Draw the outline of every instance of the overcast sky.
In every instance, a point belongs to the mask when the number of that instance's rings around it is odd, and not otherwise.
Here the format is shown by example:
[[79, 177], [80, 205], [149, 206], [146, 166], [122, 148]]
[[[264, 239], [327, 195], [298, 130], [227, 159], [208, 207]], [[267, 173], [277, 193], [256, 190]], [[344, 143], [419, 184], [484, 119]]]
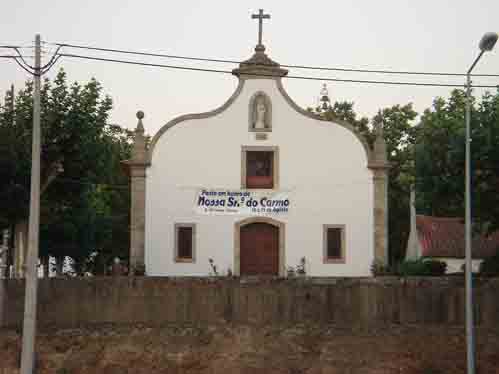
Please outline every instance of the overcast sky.
[[[262, 7], [272, 18], [264, 23], [263, 38], [270, 57], [281, 64], [424, 71], [465, 72], [478, 53], [478, 42], [485, 31], [499, 31], [499, 0], [466, 0], [308, 1], [262, 0], [258, 1], [214, 0], [210, 1], [192, 0], [188, 1], [64, 0], [53, 1], [2, 0], [0, 10], [0, 44], [31, 44], [36, 32], [40, 32], [44, 41], [80, 44], [111, 48], [225, 59], [243, 60], [250, 57], [257, 40], [257, 22], [250, 17]], [[63, 66], [70, 80], [84, 82], [94, 76], [114, 100], [112, 121], [131, 128], [136, 125], [135, 112], [142, 109], [146, 115], [144, 122], [147, 132], [154, 134], [162, 125], [178, 115], [211, 110], [221, 105], [236, 88], [237, 78], [231, 75], [121, 65], [63, 58], [47, 76], [51, 77]], [[418, 113], [430, 106], [434, 96], [448, 96], [449, 88], [386, 86], [329, 82], [330, 99], [354, 101], [357, 114], [371, 117], [379, 108], [413, 102]], [[315, 72], [293, 69], [291, 75], [380, 80], [422, 81], [464, 84], [464, 78], [393, 76], [331, 72]], [[322, 82], [285, 79], [284, 85], [293, 99], [303, 107], [315, 105]], [[0, 63], [0, 96], [13, 83], [20, 88], [28, 77], [14, 62], [4, 59]], [[475, 72], [499, 74], [499, 46], [482, 58]], [[208, 63], [188, 63], [184, 61], [147, 58], [148, 62], [230, 70], [236, 66]], [[474, 83], [499, 85], [499, 78], [477, 78]], [[64, 49], [69, 53], [98, 53]], [[111, 54], [98, 54], [107, 57]]]

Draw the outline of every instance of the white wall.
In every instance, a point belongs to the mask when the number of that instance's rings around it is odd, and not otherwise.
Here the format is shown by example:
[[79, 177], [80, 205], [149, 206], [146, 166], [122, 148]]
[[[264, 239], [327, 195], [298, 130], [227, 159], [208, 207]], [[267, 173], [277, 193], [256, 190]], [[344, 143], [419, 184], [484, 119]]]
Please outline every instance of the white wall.
[[[224, 112], [210, 118], [184, 121], [172, 127], [159, 138], [152, 155], [152, 163], [147, 172], [146, 219], [146, 270], [148, 275], [185, 275], [200, 276], [207, 275], [210, 270], [208, 259], [212, 257], [223, 274], [229, 268], [234, 269], [234, 223], [248, 217], [242, 216], [216, 216], [198, 215], [194, 213], [195, 187], [241, 189], [241, 147], [254, 145], [279, 146], [280, 189], [291, 190], [292, 208], [288, 216], [273, 216], [286, 224], [285, 257], [286, 266], [297, 266], [301, 257], [306, 256], [308, 274], [315, 276], [364, 276], [370, 274], [369, 269], [374, 256], [373, 243], [373, 192], [371, 171], [367, 167], [367, 156], [361, 143], [350, 131], [338, 125], [309, 118], [295, 111], [285, 100], [277, 88], [276, 82], [270, 79], [252, 79], [246, 81], [240, 95]], [[271, 97], [273, 130], [265, 141], [255, 141], [255, 134], [248, 131], [248, 103], [255, 91], [263, 91]], [[323, 264], [322, 224], [346, 224], [346, 264]], [[174, 227], [174, 223], [197, 223], [196, 263], [174, 263]]]
[[[446, 273], [448, 274], [450, 273], [463, 272], [463, 266], [465, 262], [465, 259], [449, 258], [435, 258], [435, 260], [441, 261], [447, 263]], [[478, 272], [480, 267], [480, 265], [483, 260], [477, 260], [473, 259], [472, 262], [472, 272]]]

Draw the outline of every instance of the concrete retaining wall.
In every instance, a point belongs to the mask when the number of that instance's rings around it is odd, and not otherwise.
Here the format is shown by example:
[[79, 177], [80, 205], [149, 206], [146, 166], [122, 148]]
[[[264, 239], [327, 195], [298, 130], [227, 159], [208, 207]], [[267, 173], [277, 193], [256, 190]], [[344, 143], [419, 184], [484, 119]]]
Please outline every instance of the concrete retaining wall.
[[[221, 278], [107, 277], [67, 279], [57, 278], [41, 279], [39, 283], [39, 301], [38, 318], [40, 326], [73, 327], [94, 324], [142, 324], [152, 326], [171, 324], [217, 324], [221, 323], [264, 324], [294, 324], [298, 323], [331, 324], [353, 327], [372, 327], [393, 324], [409, 325], [416, 324], [437, 324], [464, 325], [464, 279], [456, 277], [399, 279], [395, 278], [327, 279], [249, 280]], [[475, 319], [478, 326], [499, 327], [499, 279], [483, 279], [474, 281]], [[24, 282], [20, 280], [1, 280], [0, 285], [0, 321], [0, 327], [21, 327], [24, 299]]]

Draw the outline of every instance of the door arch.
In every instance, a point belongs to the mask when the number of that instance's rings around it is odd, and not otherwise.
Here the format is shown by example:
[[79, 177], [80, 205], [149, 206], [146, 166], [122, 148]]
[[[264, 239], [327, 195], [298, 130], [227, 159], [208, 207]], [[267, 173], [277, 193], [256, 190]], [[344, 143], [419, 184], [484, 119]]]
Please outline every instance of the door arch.
[[284, 242], [285, 238], [284, 232], [285, 224], [267, 217], [252, 217], [235, 223], [234, 275], [266, 275], [285, 276]]

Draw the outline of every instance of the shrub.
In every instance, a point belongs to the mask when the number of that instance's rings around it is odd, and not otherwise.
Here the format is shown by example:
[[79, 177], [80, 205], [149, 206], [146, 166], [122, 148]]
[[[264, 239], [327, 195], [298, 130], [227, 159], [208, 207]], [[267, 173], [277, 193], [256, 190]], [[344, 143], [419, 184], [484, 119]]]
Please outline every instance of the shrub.
[[374, 260], [371, 265], [370, 269], [373, 276], [383, 276], [394, 275], [394, 273], [393, 269], [390, 265], [386, 264], [382, 261], [378, 260]]
[[415, 276], [428, 275], [427, 273], [427, 269], [424, 263], [423, 259], [418, 259], [416, 260], [407, 260], [400, 263], [397, 270], [398, 270], [399, 275], [404, 276]]
[[440, 276], [445, 274], [446, 273], [447, 265], [446, 263], [442, 261], [432, 260], [424, 260], [425, 264], [427, 267], [429, 271], [428, 275], [433, 276]]
[[485, 259], [480, 265], [480, 274], [486, 276], [499, 276], [499, 247], [495, 255], [491, 257]]
[[435, 260], [421, 258], [416, 260], [406, 260], [399, 264], [398, 268], [398, 272], [400, 276], [439, 276], [445, 274], [447, 263]]

